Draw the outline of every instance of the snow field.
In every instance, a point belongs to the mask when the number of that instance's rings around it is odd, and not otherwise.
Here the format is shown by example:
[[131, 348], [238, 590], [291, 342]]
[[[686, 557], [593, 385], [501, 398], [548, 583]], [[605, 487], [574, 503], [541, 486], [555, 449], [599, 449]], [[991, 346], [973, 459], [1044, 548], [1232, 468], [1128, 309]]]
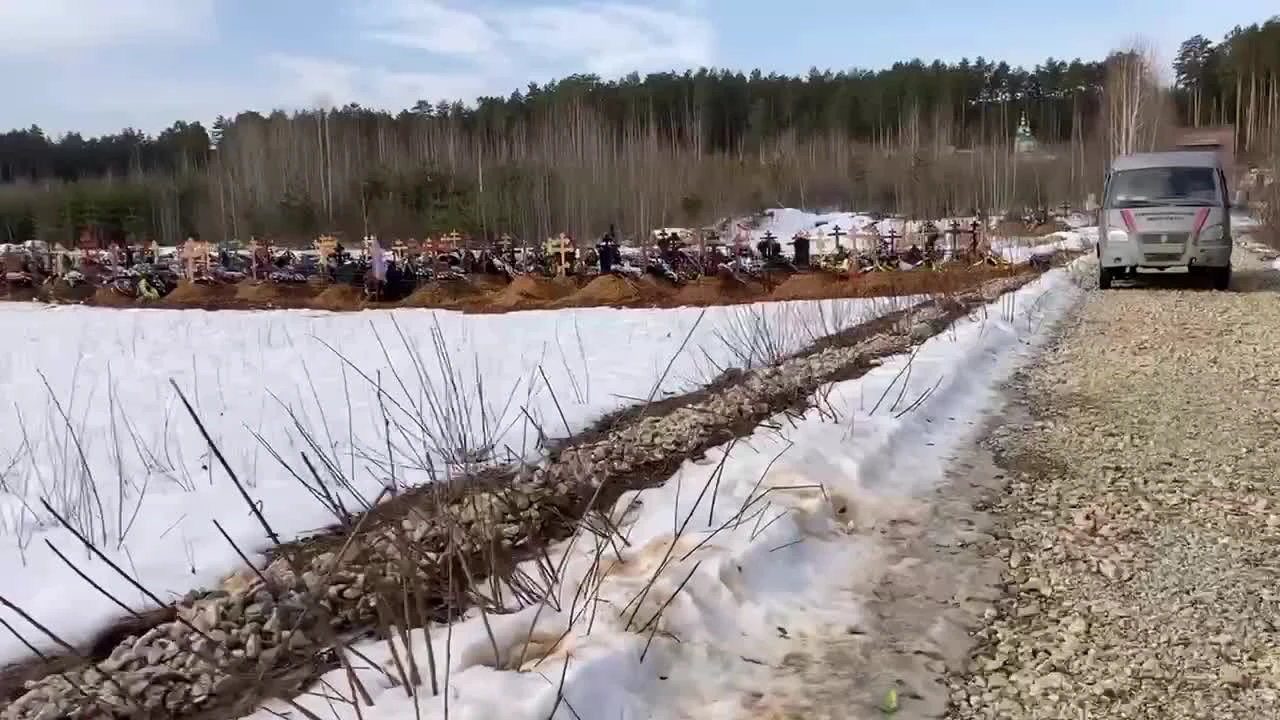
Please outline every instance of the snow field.
[[[241, 562], [213, 525], [216, 519], [241, 548], [253, 552], [269, 541], [179, 399], [180, 389], [274, 531], [286, 540], [331, 524], [334, 517], [293, 475], [309, 478], [304, 453], [348, 509], [375, 497], [391, 476], [400, 484], [430, 482], [458, 461], [458, 449], [481, 461], [537, 456], [537, 435], [564, 436], [621, 407], [694, 389], [726, 368], [759, 364], [769, 352], [798, 350], [818, 338], [917, 302], [917, 298], [775, 303], [699, 309], [649, 310], [590, 309], [486, 315], [410, 310], [355, 313], [132, 310], [0, 303], [0, 401], [0, 593], [70, 642], [81, 642], [121, 613], [111, 601], [91, 589], [55, 556], [49, 541], [113, 594], [137, 608], [149, 606], [134, 589], [85, 551], [41, 504], [42, 499], [153, 592], [168, 598], [213, 585]], [[0, 663], [26, 656], [23, 644], [7, 632], [0, 641]], [[6, 609], [0, 613], [31, 641], [48, 645], [47, 640]]]
[[[1056, 269], [919, 346], [910, 356], [894, 356], [861, 378], [828, 386], [816, 408], [798, 420], [782, 419], [683, 467], [662, 486], [623, 496], [612, 513], [625, 543], [583, 534], [559, 546], [551, 556], [565, 565], [551, 602], [502, 615], [472, 616], [452, 626], [412, 632], [411, 650], [425, 677], [432, 656], [443, 695], [408, 694], [393, 682], [394, 670], [361, 669], [356, 672], [376, 704], [361, 709], [315, 697], [297, 698], [298, 703], [328, 718], [446, 717], [463, 720], [573, 718], [588, 720], [695, 717], [716, 719], [741, 717], [743, 698], [765, 685], [798, 638], [822, 638], [856, 627], [863, 606], [858, 587], [879, 572], [874, 526], [921, 511], [920, 494], [940, 481], [950, 456], [972, 437], [1002, 383], [1041, 344], [1049, 329], [1082, 295], [1071, 268]], [[366, 643], [361, 653], [390, 669], [392, 653], [386, 644]], [[327, 676], [327, 693], [353, 696], [342, 671]], [[251, 718], [276, 717], [264, 709]], [[396, 643], [401, 659], [411, 649]]]

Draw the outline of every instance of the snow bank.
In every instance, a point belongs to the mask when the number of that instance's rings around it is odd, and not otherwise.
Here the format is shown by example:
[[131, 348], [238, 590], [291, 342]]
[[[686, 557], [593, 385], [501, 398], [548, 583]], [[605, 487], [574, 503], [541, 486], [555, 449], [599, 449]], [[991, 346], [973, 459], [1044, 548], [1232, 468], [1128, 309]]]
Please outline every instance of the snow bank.
[[[649, 310], [588, 309], [488, 315], [412, 310], [355, 313], [128, 310], [1, 303], [0, 395], [5, 405], [0, 422], [0, 593], [72, 642], [84, 639], [120, 611], [66, 568], [43, 542], [51, 541], [114, 594], [143, 607], [137, 593], [97, 561], [92, 561], [39, 505], [44, 498], [161, 598], [211, 584], [238, 565], [238, 558], [212, 525], [216, 518], [243, 549], [261, 548], [267, 540], [169, 384], [172, 379], [188, 399], [277, 534], [289, 539], [332, 523], [330, 515], [273, 456], [270, 447], [305, 476], [304, 452], [328, 479], [321, 456], [370, 499], [390, 475], [389, 443], [399, 483], [429, 482], [421, 439], [428, 432], [473, 449], [491, 444], [495, 458], [532, 453], [539, 428], [552, 437], [576, 432], [610, 411], [642, 401], [656, 391], [659, 398], [701, 386], [721, 369], [751, 363], [736, 350], [754, 326], [754, 306], [697, 309]], [[760, 306], [786, 352], [919, 299], [780, 302]], [[20, 642], [6, 633], [0, 641], [0, 663], [27, 654]], [[437, 413], [430, 405], [461, 395], [461, 401]], [[381, 385], [392, 398], [380, 403], [374, 386]]]
[[[901, 235], [920, 232], [925, 221], [891, 217], [882, 218], [878, 221], [871, 214], [856, 212], [840, 212], [816, 213], [790, 208], [776, 208], [765, 211], [766, 215], [758, 225], [749, 232], [753, 246], [769, 232], [782, 244], [784, 255], [793, 256], [794, 248], [788, 243], [798, 232], [808, 233], [813, 239], [831, 237], [838, 227], [842, 244], [846, 247], [853, 247], [854, 236], [875, 222], [881, 234], [897, 233]], [[975, 218], [971, 216], [942, 218], [934, 221], [939, 229], [944, 232], [952, 221], [959, 223], [961, 227], [967, 227]]]
[[992, 239], [992, 250], [1010, 262], [1019, 263], [1029, 262], [1033, 257], [1051, 254], [1060, 251], [1083, 251], [1091, 249], [1098, 240], [1098, 226], [1088, 226], [1066, 231], [1058, 231], [1039, 238], [1020, 240]]
[[[665, 485], [621, 498], [614, 514], [626, 544], [580, 537], [556, 553], [568, 563], [555, 605], [488, 618], [494, 639], [474, 615], [447, 631], [433, 627], [430, 637], [443, 685], [446, 658], [449, 666], [448, 714], [458, 720], [540, 720], [551, 717], [590, 720], [654, 717], [738, 718], [743, 697], [766, 680], [798, 637], [836, 635], [857, 624], [862, 605], [854, 587], [877, 573], [874, 525], [889, 515], [911, 511], [914, 497], [939, 481], [950, 455], [969, 439], [1005, 377], [1035, 349], [1049, 326], [1081, 296], [1069, 270], [1059, 268], [921, 345], [912, 357], [895, 357], [860, 379], [831, 386], [820, 406], [797, 422], [783, 422], [681, 468]], [[445, 717], [443, 699], [422, 696], [420, 709], [380, 671], [358, 671], [377, 706], [363, 709], [363, 718]], [[298, 701], [326, 717], [357, 718], [351, 707], [308, 696]], [[428, 667], [427, 638], [419, 630], [412, 641], [419, 668]], [[386, 645], [368, 644], [361, 652], [382, 664], [390, 658]], [[328, 678], [332, 692], [351, 693], [340, 671]], [[263, 710], [253, 718], [276, 717]]]

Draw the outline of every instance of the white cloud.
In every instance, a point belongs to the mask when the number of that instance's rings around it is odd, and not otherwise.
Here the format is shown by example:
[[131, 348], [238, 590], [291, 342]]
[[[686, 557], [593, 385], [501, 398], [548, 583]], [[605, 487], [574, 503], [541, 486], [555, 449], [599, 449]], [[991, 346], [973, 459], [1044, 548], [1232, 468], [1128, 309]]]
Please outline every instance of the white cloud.
[[709, 22], [701, 14], [701, 2], [688, 0], [669, 7], [623, 2], [529, 5], [517, 4], [500, 8], [450, 6], [442, 0], [362, 0], [357, 16], [365, 23], [368, 38], [405, 48], [466, 59], [482, 67], [498, 64], [563, 64], [608, 76], [634, 71], [709, 63], [714, 47], [714, 32]]
[[356, 100], [356, 95], [360, 94], [360, 81], [361, 69], [353, 65], [326, 59], [275, 54], [269, 58], [281, 76], [281, 89], [286, 91], [287, 97], [283, 96], [276, 101], [277, 106], [305, 107], [341, 105]]
[[[336, 31], [344, 42], [323, 44], [323, 50], [302, 51], [316, 39], [296, 32], [289, 12], [242, 19], [261, 24], [261, 34], [218, 34], [215, 24], [222, 0], [0, 0], [0, 96], [26, 98], [25, 102], [0, 105], [0, 129], [38, 124], [52, 131], [112, 132], [127, 125], [155, 133], [178, 119], [209, 121], [218, 114], [341, 105], [351, 102], [394, 111], [424, 100], [470, 100], [483, 95], [505, 96], [527, 84], [587, 71], [609, 77], [631, 72], [677, 69], [711, 62], [714, 35], [700, 0], [620, 0], [614, 3], [555, 0], [341, 0], [339, 6], [318, 2], [309, 24], [323, 35]], [[302, 7], [306, 0], [267, 0]]]
[[0, 54], [29, 55], [48, 55], [74, 51], [96, 50], [112, 45], [163, 38], [170, 40], [192, 39], [213, 32], [215, 19], [214, 0], [0, 0]]
[[358, 0], [352, 12], [368, 40], [415, 57], [414, 67], [434, 60], [451, 65], [451, 71], [407, 72], [382, 65], [337, 63], [305, 57], [275, 58], [289, 88], [330, 87], [340, 105], [346, 98], [370, 106], [399, 108], [411, 106], [418, 100], [460, 99], [466, 102], [486, 93], [503, 96], [531, 82], [583, 72], [613, 77], [632, 72], [678, 69], [711, 63], [714, 47], [714, 30], [703, 14], [700, 0], [680, 0], [669, 6], [620, 2], [553, 5], [480, 6], [436, 0]]
[[683, 12], [626, 4], [608, 4], [597, 7], [539, 7], [520, 12], [506, 20], [510, 38], [530, 51], [561, 60], [582, 62], [590, 72], [609, 76], [623, 74], [634, 70], [701, 65], [710, 63], [713, 33], [709, 22]]
[[488, 19], [482, 15], [450, 8], [442, 3], [429, 0], [375, 0], [362, 4], [360, 14], [369, 38], [395, 46], [447, 55], [479, 58], [498, 49], [501, 38]]
[[277, 55], [271, 58], [278, 76], [279, 93], [271, 106], [294, 108], [338, 106], [353, 102], [369, 107], [397, 110], [412, 106], [418, 100], [471, 99], [487, 92], [483, 77], [474, 74], [422, 73], [395, 71], [318, 58]]

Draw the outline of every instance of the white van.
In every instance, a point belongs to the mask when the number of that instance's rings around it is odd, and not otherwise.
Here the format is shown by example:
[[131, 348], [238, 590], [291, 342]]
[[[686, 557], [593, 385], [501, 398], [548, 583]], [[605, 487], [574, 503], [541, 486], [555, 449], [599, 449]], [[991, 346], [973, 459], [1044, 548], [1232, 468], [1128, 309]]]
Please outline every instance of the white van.
[[1226, 290], [1230, 286], [1232, 241], [1226, 179], [1218, 153], [1199, 151], [1176, 151], [1127, 155], [1116, 158], [1107, 176], [1099, 220], [1099, 288], [1109, 289], [1114, 279], [1122, 275], [1134, 275], [1139, 268], [1152, 269], [1187, 268], [1190, 273], [1202, 277], [1217, 290]]

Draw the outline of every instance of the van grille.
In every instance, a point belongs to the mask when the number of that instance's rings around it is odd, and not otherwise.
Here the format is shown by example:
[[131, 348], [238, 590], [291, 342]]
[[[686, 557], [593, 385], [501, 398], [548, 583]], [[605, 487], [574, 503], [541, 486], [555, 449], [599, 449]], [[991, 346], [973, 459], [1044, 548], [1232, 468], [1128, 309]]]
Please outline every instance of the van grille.
[[1189, 233], [1181, 232], [1173, 233], [1144, 233], [1139, 236], [1140, 242], [1144, 245], [1168, 246], [1171, 245], [1185, 245], [1189, 237]]
[[1151, 262], [1176, 262], [1180, 261], [1182, 257], [1182, 253], [1176, 253], [1162, 252], [1152, 253], [1144, 253], [1145, 260]]

